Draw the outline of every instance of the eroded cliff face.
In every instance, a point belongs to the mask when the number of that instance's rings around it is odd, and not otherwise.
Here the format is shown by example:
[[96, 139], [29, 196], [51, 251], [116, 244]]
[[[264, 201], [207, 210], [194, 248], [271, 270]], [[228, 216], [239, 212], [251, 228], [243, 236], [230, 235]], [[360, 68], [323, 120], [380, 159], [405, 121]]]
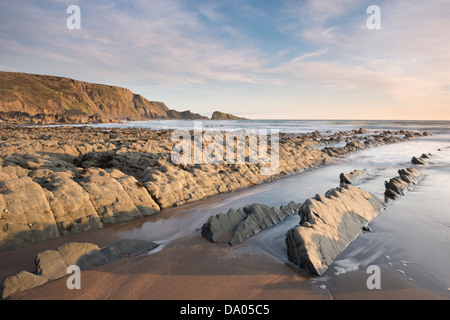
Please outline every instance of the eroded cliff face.
[[14, 115], [22, 115], [27, 114], [32, 117], [38, 115], [42, 118], [46, 115], [89, 116], [96, 116], [106, 119], [129, 119], [133, 120], [152, 119], [184, 119], [185, 114], [191, 118], [205, 118], [196, 114], [171, 110], [163, 102], [149, 101], [141, 96], [121, 87], [90, 83], [61, 77], [7, 72], [0, 72], [0, 112], [4, 112], [3, 117], [8, 116], [12, 119]]

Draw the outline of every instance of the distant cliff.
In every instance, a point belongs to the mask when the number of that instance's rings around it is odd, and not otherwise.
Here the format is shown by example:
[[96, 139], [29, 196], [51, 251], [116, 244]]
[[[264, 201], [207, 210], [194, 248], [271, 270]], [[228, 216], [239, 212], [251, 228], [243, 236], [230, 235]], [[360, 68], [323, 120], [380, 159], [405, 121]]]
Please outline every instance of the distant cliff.
[[238, 117], [231, 114], [224, 113], [219, 111], [215, 111], [212, 116], [211, 119], [212, 120], [247, 120], [246, 118]]
[[13, 115], [17, 114], [21, 115], [28, 114], [33, 117], [42, 117], [50, 115], [57, 117], [63, 115], [80, 115], [94, 119], [126, 119], [133, 120], [156, 119], [207, 119], [207, 118], [189, 111], [180, 112], [169, 109], [163, 102], [149, 101], [139, 95], [134, 93], [127, 89], [113, 86], [77, 81], [72, 79], [53, 76], [6, 72], [0, 71], [0, 111], [4, 114]]

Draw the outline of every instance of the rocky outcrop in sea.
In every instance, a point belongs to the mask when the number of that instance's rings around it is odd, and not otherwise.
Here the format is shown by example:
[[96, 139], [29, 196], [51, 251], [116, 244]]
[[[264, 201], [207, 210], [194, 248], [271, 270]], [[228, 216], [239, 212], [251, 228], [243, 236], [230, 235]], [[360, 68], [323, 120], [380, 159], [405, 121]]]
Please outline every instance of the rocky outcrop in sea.
[[278, 223], [283, 221], [289, 216], [297, 212], [299, 205], [294, 202], [291, 202], [278, 208], [271, 207], [261, 204], [253, 204], [245, 208], [236, 210], [230, 209], [226, 214], [222, 213], [210, 217], [206, 223], [202, 226], [202, 236], [213, 242], [217, 242], [225, 235], [232, 233], [229, 243], [232, 246], [236, 245], [266, 229], [270, 228]]
[[383, 201], [368, 192], [350, 185], [345, 185], [338, 188], [329, 190], [324, 196], [318, 195], [305, 201], [299, 210], [300, 224], [287, 232], [285, 241], [289, 260], [299, 267], [317, 275], [322, 275], [336, 258], [362, 230], [384, 207]]
[[399, 176], [393, 178], [385, 182], [385, 196], [386, 200], [392, 200], [397, 198], [405, 194], [409, 190], [410, 190], [423, 179], [423, 175], [420, 172], [413, 168], [408, 168], [398, 170]]

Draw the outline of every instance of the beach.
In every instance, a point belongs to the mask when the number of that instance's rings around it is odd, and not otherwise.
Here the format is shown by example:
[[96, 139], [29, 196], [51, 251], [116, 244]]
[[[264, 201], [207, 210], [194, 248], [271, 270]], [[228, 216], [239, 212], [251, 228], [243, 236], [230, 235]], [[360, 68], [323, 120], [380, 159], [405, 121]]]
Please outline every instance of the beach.
[[[209, 195], [201, 199], [162, 209], [149, 215], [134, 216], [123, 221], [119, 218], [113, 223], [106, 223], [100, 228], [67, 233], [50, 239], [28, 243], [0, 253], [0, 277], [2, 281], [22, 270], [33, 272], [35, 268], [35, 256], [40, 252], [51, 250], [68, 242], [90, 242], [102, 247], [123, 239], [141, 239], [159, 244], [159, 248], [138, 256], [93, 267], [82, 271], [82, 290], [67, 290], [66, 278], [48, 282], [36, 288], [12, 295], [9, 299], [117, 299], [232, 300], [373, 299], [448, 299], [449, 275], [446, 267], [449, 258], [446, 249], [449, 242], [449, 219], [445, 195], [449, 172], [449, 145], [445, 134], [424, 135], [412, 138], [344, 152], [324, 163], [321, 157], [317, 165], [291, 167], [291, 174], [242, 186], [233, 190]], [[369, 225], [373, 231], [360, 234], [337, 258], [324, 274], [318, 277], [303, 270], [287, 259], [285, 240], [286, 231], [299, 224], [299, 216], [294, 214], [282, 222], [235, 246], [228, 245], [226, 237], [214, 244], [201, 236], [201, 228], [210, 216], [256, 203], [277, 207], [293, 201], [300, 203], [339, 185], [339, 173], [366, 168], [376, 169], [376, 174], [360, 181], [355, 185], [383, 198], [384, 182], [395, 176], [398, 169], [412, 166], [410, 157], [429, 152], [434, 155], [427, 165], [419, 168], [425, 175], [424, 180], [400, 199], [388, 205]], [[366, 270], [369, 265], [379, 265], [381, 270], [381, 290], [368, 290], [366, 282], [369, 276]], [[314, 143], [308, 142], [313, 154], [330, 145], [325, 143], [326, 133]], [[156, 135], [159, 131], [148, 133], [138, 130], [140, 135]], [[95, 135], [101, 135], [104, 129], [96, 129]], [[280, 153], [280, 161], [290, 162]], [[136, 133], [126, 131], [127, 138]], [[352, 141], [345, 141], [341, 149]], [[94, 141], [98, 146], [106, 143]]]

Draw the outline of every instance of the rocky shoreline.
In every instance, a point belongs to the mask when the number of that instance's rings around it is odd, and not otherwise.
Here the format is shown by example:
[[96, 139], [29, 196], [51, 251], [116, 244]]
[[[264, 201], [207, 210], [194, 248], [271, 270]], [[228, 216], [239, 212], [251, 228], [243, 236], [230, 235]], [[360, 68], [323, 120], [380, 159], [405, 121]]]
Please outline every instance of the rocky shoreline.
[[[2, 126], [0, 130], [0, 251], [9, 250], [32, 243], [70, 234], [100, 228], [105, 224], [112, 224], [158, 213], [163, 209], [199, 200], [220, 193], [233, 191], [334, 162], [332, 158], [383, 144], [407, 141], [424, 134], [408, 131], [383, 131], [369, 132], [362, 129], [336, 133], [280, 134], [279, 143], [279, 171], [273, 176], [260, 175], [261, 163], [175, 165], [171, 160], [171, 153], [177, 141], [172, 141], [172, 130], [153, 131], [144, 129], [107, 129], [84, 127], [22, 127]], [[332, 144], [346, 144], [343, 148]]]
[[341, 186], [329, 190], [323, 195], [318, 194], [302, 203], [291, 202], [278, 208], [271, 208], [262, 204], [255, 203], [239, 210], [230, 209], [227, 213], [221, 213], [210, 217], [202, 227], [201, 235], [212, 242], [219, 243], [226, 239], [231, 247], [239, 244], [262, 231], [272, 227], [294, 214], [298, 214], [300, 218], [300, 223], [287, 231], [285, 237], [286, 251], [288, 260], [301, 269], [318, 276], [323, 275], [342, 251], [363, 231], [371, 231], [368, 225], [391, 201], [409, 191], [422, 180], [423, 176], [420, 172], [413, 168], [398, 170], [399, 176], [385, 182], [385, 197], [384, 201], [363, 189], [352, 186], [351, 183], [374, 173], [376, 171], [356, 170], [349, 174], [342, 173], [340, 176]]
[[2, 299], [6, 299], [12, 294], [35, 288], [44, 284], [51, 280], [56, 280], [66, 276], [71, 267], [77, 266], [81, 270], [86, 270], [94, 266], [102, 265], [142, 254], [158, 247], [158, 244], [142, 240], [125, 239], [100, 249], [96, 244], [88, 243], [83, 243], [69, 242], [53, 250], [48, 250], [38, 253], [35, 258], [36, 270], [34, 273], [23, 271], [13, 276], [9, 277], [4, 281], [0, 295]]
[[[343, 183], [342, 177], [349, 175], [341, 174], [341, 186], [330, 190], [323, 196], [319, 195], [307, 200], [302, 204], [298, 213], [300, 217], [300, 224], [287, 232], [285, 240], [287, 251], [288, 259], [297, 266], [319, 276], [323, 274], [345, 248], [363, 231], [371, 231], [367, 226], [389, 202], [404, 194], [410, 190], [422, 180], [423, 175], [414, 168], [398, 169], [399, 176], [385, 182], [385, 197], [384, 201], [372, 194], [362, 189], [354, 187], [347, 183]], [[356, 176], [367, 174], [363, 171], [352, 171]]]
[[286, 243], [288, 259], [296, 265], [310, 272], [320, 276], [324, 273], [335, 259], [363, 229], [384, 207], [384, 203], [374, 195], [350, 185], [345, 185], [341, 187], [329, 190], [324, 196], [318, 195], [305, 201], [299, 210], [300, 224], [286, 232]]
[[0, 111], [0, 125], [57, 125], [80, 124], [90, 124], [113, 123], [122, 123], [123, 121], [117, 118], [108, 118], [97, 115], [89, 115], [80, 111], [74, 110], [70, 110], [72, 111], [60, 114], [51, 114], [41, 113], [32, 115], [26, 112], [11, 111], [7, 112]]

